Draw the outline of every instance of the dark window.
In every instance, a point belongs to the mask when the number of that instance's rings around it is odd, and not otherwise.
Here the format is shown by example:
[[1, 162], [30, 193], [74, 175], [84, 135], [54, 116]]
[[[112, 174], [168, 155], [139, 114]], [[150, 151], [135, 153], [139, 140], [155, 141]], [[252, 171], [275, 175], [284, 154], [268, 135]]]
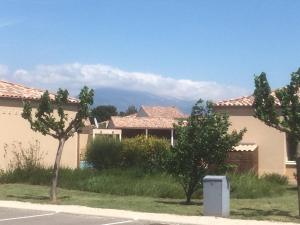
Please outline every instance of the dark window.
[[300, 148], [300, 146], [297, 141], [292, 135], [286, 134], [287, 151], [288, 161], [295, 161], [296, 159], [296, 153], [298, 148]]

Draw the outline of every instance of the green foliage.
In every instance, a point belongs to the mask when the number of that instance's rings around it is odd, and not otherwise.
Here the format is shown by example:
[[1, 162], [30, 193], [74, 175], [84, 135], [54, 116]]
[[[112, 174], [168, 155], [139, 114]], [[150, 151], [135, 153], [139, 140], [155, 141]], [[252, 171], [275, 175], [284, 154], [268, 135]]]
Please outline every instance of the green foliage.
[[[150, 173], [142, 171], [140, 168], [122, 168], [103, 170], [100, 171], [88, 169], [75, 169], [61, 168], [59, 180], [59, 187], [69, 189], [100, 193], [105, 194], [111, 194], [125, 196], [142, 196], [177, 199], [182, 199], [186, 196], [179, 183], [170, 175], [163, 173]], [[269, 181], [266, 177], [258, 178], [254, 173], [247, 173], [243, 174], [229, 174], [231, 186], [231, 197], [241, 199], [261, 198], [273, 196], [281, 196], [286, 189], [286, 185], [282, 185], [273, 181]], [[30, 171], [23, 169], [16, 169], [0, 173], [0, 183], [22, 183], [38, 185], [50, 185], [51, 169], [43, 168], [36, 168]], [[200, 189], [192, 195], [199, 199], [202, 197], [202, 190]]]
[[270, 174], [265, 174], [260, 178], [262, 179], [275, 184], [284, 185], [288, 185], [288, 177], [286, 176], [275, 173], [268, 173]]
[[[41, 133], [44, 135], [49, 135], [57, 139], [62, 139], [66, 140], [74, 134], [77, 130], [83, 126], [83, 120], [88, 118], [89, 114], [89, 108], [93, 103], [93, 98], [94, 92], [86, 87], [84, 87], [81, 91], [79, 95], [79, 106], [77, 114], [73, 120], [69, 120], [68, 115], [64, 112], [64, 108], [68, 103], [68, 98], [69, 94], [67, 90], [58, 89], [58, 90], [54, 100], [51, 100], [49, 92], [45, 91], [40, 100], [37, 109], [37, 111], [33, 117], [32, 112], [32, 107], [29, 101], [24, 102], [24, 106], [22, 116], [24, 119], [28, 120], [33, 130]], [[56, 117], [55, 110], [58, 116], [58, 120]]]
[[150, 136], [147, 138], [144, 136], [138, 136], [133, 138], [123, 139], [122, 143], [119, 140], [109, 137], [104, 136], [100, 136], [95, 139], [87, 148], [86, 157], [87, 162], [91, 163], [97, 170], [119, 167], [137, 167], [144, 171], [153, 171], [162, 170], [167, 154], [169, 153], [170, 147], [169, 141], [159, 138]]
[[98, 136], [88, 145], [86, 155], [86, 161], [91, 164], [93, 165], [93, 167], [99, 170], [104, 169], [116, 167], [120, 166], [121, 162], [121, 154], [122, 146], [121, 142], [117, 139], [111, 137], [99, 136]]
[[130, 105], [130, 107], [129, 105], [127, 109], [124, 113], [122, 110], [119, 114], [119, 116], [126, 116], [134, 114], [138, 112], [135, 106], [134, 105]]
[[[298, 71], [291, 74], [291, 79], [290, 84], [282, 88], [278, 89], [273, 93], [272, 93], [267, 80], [265, 73], [261, 73], [259, 76], [255, 76], [254, 107], [256, 117], [264, 122], [268, 125], [286, 133], [297, 142], [299, 142], [300, 138], [300, 107], [299, 94], [298, 96], [300, 85], [300, 68]], [[280, 104], [275, 105], [276, 101]], [[275, 95], [277, 97], [275, 102]], [[298, 152], [299, 157], [300, 156], [300, 152]]]
[[85, 85], [81, 91], [79, 95], [78, 110], [74, 119], [69, 119], [68, 114], [65, 113], [65, 108], [69, 103], [69, 94], [67, 90], [58, 89], [58, 90], [54, 100], [50, 98], [50, 95], [48, 91], [45, 91], [41, 97], [38, 104], [37, 111], [33, 117], [32, 112], [32, 107], [29, 101], [24, 102], [22, 117], [30, 123], [31, 129], [44, 135], [49, 135], [58, 140], [59, 143], [53, 168], [53, 172], [52, 183], [50, 194], [50, 199], [54, 202], [56, 201], [57, 187], [58, 175], [60, 164], [61, 157], [62, 155], [65, 142], [77, 132], [80, 128], [84, 126], [83, 121], [89, 117], [90, 107], [93, 103], [94, 90], [89, 90]]
[[[60, 172], [59, 183], [59, 187], [69, 189], [93, 192], [126, 196], [128, 195], [143, 196], [166, 198], [183, 198], [182, 188], [177, 184], [171, 176], [163, 173], [145, 173], [138, 168], [122, 169], [112, 169], [99, 171], [88, 169], [81, 170], [79, 169], [74, 169], [62, 168]], [[0, 174], [0, 183], [24, 183], [38, 185], [48, 185], [51, 177], [51, 169], [37, 168], [30, 172], [26, 170], [19, 170], [19, 169]]]
[[[278, 89], [273, 93], [272, 93], [267, 80], [265, 73], [261, 73], [259, 76], [255, 76], [254, 106], [255, 116], [269, 126], [277, 129], [287, 134], [292, 147], [293, 146], [294, 150], [292, 149], [290, 153], [295, 154], [290, 156], [292, 158], [296, 158], [297, 177], [298, 189], [298, 204], [299, 216], [300, 214], [300, 148], [297, 148], [298, 144], [300, 140], [300, 102], [299, 98], [300, 82], [300, 67], [298, 71], [291, 74], [291, 79], [289, 84], [282, 88]], [[274, 94], [275, 95], [277, 99], [274, 98]]]
[[122, 164], [127, 167], [138, 167], [148, 171], [162, 170], [167, 156], [170, 150], [170, 144], [168, 140], [151, 136], [147, 136], [141, 135], [133, 138], [124, 139], [122, 142]]
[[229, 174], [229, 176], [231, 187], [231, 198], [246, 199], [261, 198], [275, 196], [279, 196], [284, 193], [286, 189], [286, 185], [283, 185], [281, 181], [274, 179], [275, 175], [266, 175], [259, 178], [256, 174], [249, 172], [250, 173], [234, 174]]
[[105, 121], [110, 119], [111, 116], [116, 116], [118, 115], [117, 108], [115, 106], [111, 105], [100, 105], [92, 109], [91, 116], [93, 118], [95, 117], [99, 123], [100, 122]]
[[186, 201], [189, 203], [193, 194], [197, 189], [204, 176], [208, 173], [208, 167], [212, 164], [214, 169], [219, 171], [221, 167], [224, 168], [225, 160], [227, 156], [227, 152], [231, 150], [240, 141], [245, 130], [239, 131], [228, 132], [230, 124], [227, 114], [220, 114], [213, 111], [212, 103], [208, 102], [204, 103], [201, 99], [195, 105], [189, 118], [186, 125], [182, 123], [175, 127], [175, 132], [177, 136], [177, 142], [174, 148], [172, 148], [169, 160], [168, 167], [169, 173], [176, 177], [182, 186], [186, 195]]

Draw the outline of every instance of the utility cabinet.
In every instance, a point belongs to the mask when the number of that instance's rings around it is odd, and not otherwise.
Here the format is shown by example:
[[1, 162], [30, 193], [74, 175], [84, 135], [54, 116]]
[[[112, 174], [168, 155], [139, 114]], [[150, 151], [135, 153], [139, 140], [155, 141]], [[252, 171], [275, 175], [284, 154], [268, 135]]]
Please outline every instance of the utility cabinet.
[[228, 217], [230, 213], [230, 185], [228, 180], [226, 176], [213, 176], [209, 175], [204, 177], [203, 182], [203, 199], [204, 197], [203, 206], [203, 212], [204, 216]]

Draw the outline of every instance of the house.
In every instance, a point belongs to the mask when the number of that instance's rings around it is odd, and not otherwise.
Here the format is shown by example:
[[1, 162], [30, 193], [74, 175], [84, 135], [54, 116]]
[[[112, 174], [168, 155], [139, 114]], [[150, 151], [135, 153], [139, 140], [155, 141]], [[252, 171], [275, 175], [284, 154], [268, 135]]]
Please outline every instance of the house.
[[[295, 183], [296, 164], [291, 154], [291, 146], [289, 138], [286, 134], [268, 126], [258, 119], [254, 117], [254, 110], [252, 106], [254, 102], [254, 96], [245, 96], [239, 98], [221, 101], [214, 104], [214, 108], [216, 111], [228, 113], [230, 120], [232, 124], [231, 129], [240, 130], [247, 127], [247, 131], [243, 137], [241, 146], [247, 146], [248, 150], [240, 151], [238, 155], [231, 155], [231, 160], [238, 162], [243, 166], [243, 160], [246, 160], [248, 164], [250, 163], [256, 172], [260, 175], [267, 173], [275, 173], [288, 176], [291, 183]], [[251, 155], [251, 161], [246, 155]]]
[[86, 148], [88, 143], [95, 138], [96, 135], [112, 135], [120, 139], [125, 138], [129, 138], [134, 137], [138, 135], [150, 135], [168, 139], [173, 146], [175, 137], [174, 130], [174, 124], [178, 123], [178, 119], [185, 119], [189, 116], [180, 111], [180, 110], [173, 106], [168, 107], [162, 106], [141, 106], [140, 110], [136, 113], [131, 115], [122, 117], [120, 116], [112, 116], [110, 120], [102, 124], [106, 124], [106, 128], [98, 128], [94, 127], [84, 128], [81, 133], [79, 140], [79, 145], [81, 156], [85, 155]]
[[143, 134], [147, 136], [149, 135], [161, 137], [168, 139], [170, 139], [172, 146], [174, 142], [174, 126], [178, 121], [178, 119], [186, 119], [188, 116], [183, 113], [175, 107], [153, 106], [141, 106], [140, 110], [136, 114], [126, 117], [112, 116], [108, 124], [108, 128], [114, 129], [118, 129], [122, 130], [122, 136], [128, 138]]
[[[43, 158], [41, 160], [44, 166], [52, 166], [54, 162], [57, 148], [58, 146], [58, 141], [52, 137], [43, 135], [37, 132], [32, 131], [30, 127], [29, 122], [22, 118], [23, 105], [23, 101], [27, 100], [31, 102], [33, 106], [33, 110], [38, 105], [38, 101], [43, 93], [43, 90], [26, 87], [21, 85], [0, 80], [0, 156], [0, 170], [4, 170], [7, 169], [10, 163], [14, 158], [14, 151], [20, 151], [20, 143], [25, 149], [38, 140], [40, 147], [39, 155]], [[61, 162], [62, 166], [73, 168], [77, 167], [79, 163], [79, 157], [77, 145], [78, 139], [76, 133], [73, 138], [72, 136], [65, 144]], [[66, 107], [66, 112], [70, 118], [74, 117], [77, 111], [78, 105], [78, 100], [74, 98], [69, 98], [69, 103]], [[55, 95], [50, 94], [50, 98], [54, 99]]]

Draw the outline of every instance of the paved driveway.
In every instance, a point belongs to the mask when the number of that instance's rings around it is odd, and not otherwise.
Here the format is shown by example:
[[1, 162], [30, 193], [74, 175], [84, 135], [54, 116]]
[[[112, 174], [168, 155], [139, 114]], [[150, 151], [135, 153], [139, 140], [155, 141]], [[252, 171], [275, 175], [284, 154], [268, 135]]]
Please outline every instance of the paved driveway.
[[0, 208], [0, 225], [61, 225], [123, 225], [121, 224], [128, 225], [157, 225], [160, 223], [152, 223], [148, 221], [144, 221], [129, 219], [124, 219], [109, 217], [96, 216], [73, 214], [57, 212], [32, 210], [22, 209], [4, 208]]
[[185, 216], [166, 214], [146, 213], [112, 209], [94, 208], [82, 206], [70, 205], [37, 204], [25, 202], [7, 201], [0, 201], [0, 225], [8, 225], [6, 224], [15, 225], [60, 225], [105, 225], [153, 225], [197, 225], [291, 225], [296, 223], [273, 222], [269, 221], [242, 220], [236, 219], [229, 219], [216, 217], [196, 216]]

